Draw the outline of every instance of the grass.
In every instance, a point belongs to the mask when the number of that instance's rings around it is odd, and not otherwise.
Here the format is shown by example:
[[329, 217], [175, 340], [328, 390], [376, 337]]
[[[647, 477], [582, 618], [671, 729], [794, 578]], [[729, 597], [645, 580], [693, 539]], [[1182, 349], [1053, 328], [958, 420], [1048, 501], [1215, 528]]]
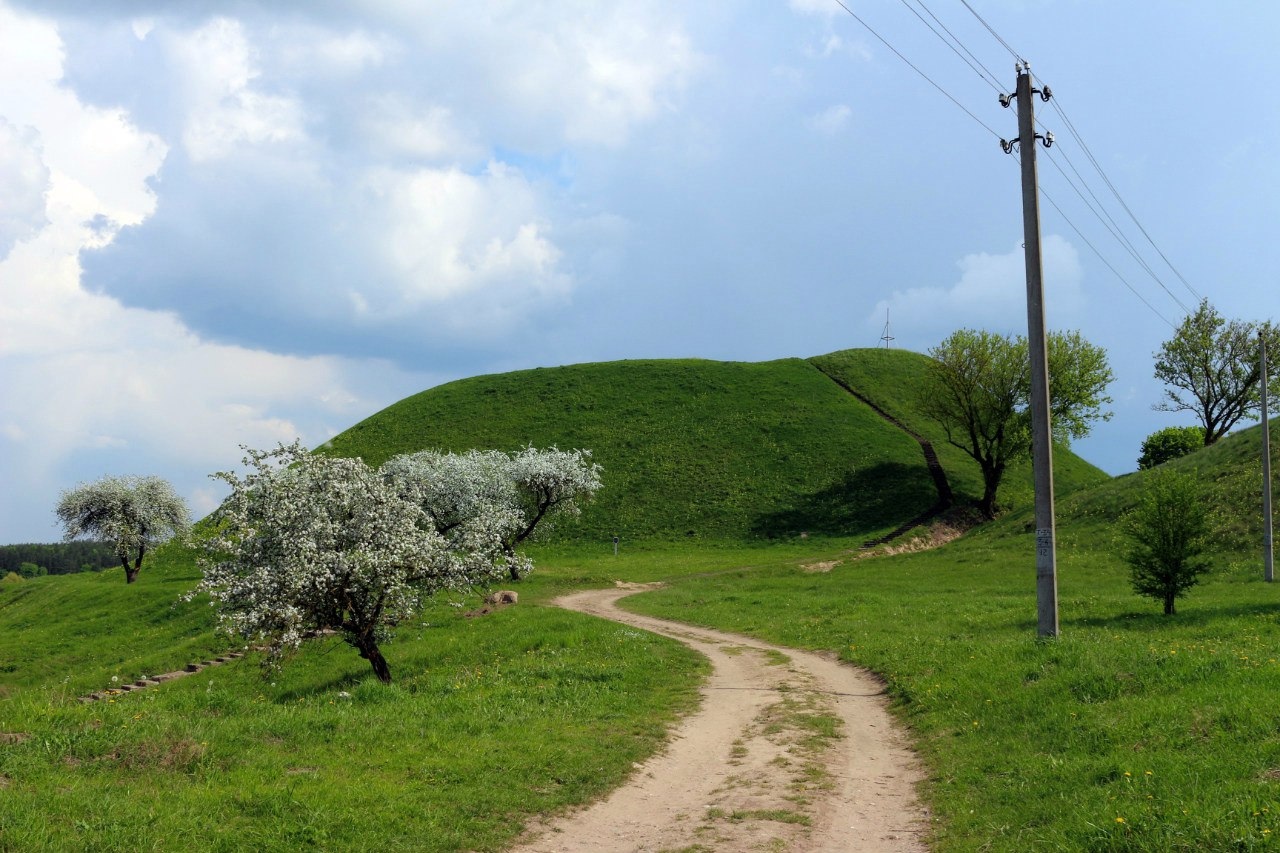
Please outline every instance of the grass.
[[316, 641], [278, 672], [265, 679], [253, 657], [108, 701], [81, 704], [55, 674], [31, 678], [0, 703], [0, 793], [0, 850], [277, 849], [496, 850], [510, 843], [530, 819], [598, 795], [617, 784], [665, 741], [667, 725], [694, 701], [704, 661], [673, 641], [551, 608], [522, 604], [470, 621], [442, 599], [427, 608], [386, 650], [397, 681], [383, 687], [350, 648], [336, 640]]
[[[587, 542], [632, 541], [732, 541], [787, 538], [802, 534], [870, 538], [929, 508], [937, 497], [918, 444], [845, 391], [814, 365], [846, 378], [877, 402], [904, 400], [893, 412], [919, 432], [937, 431], [917, 413], [910, 390], [918, 386], [924, 357], [904, 351], [852, 350], [813, 360], [789, 359], [755, 364], [696, 360], [630, 361], [577, 365], [470, 378], [428, 390], [396, 403], [330, 440], [329, 452], [362, 457], [375, 465], [396, 454], [427, 448], [462, 450], [477, 447], [512, 449], [527, 444], [591, 449], [604, 470], [605, 487], [577, 524], [566, 525], [557, 538]], [[976, 466], [959, 451], [934, 438], [945, 465], [971, 497], [981, 493]], [[1095, 468], [1063, 450], [1059, 467], [1063, 492], [1107, 479]], [[1029, 502], [1030, 474], [1025, 468], [1012, 471], [1003, 497], [1010, 506]]]
[[[1010, 473], [1009, 516], [935, 552], [854, 560], [857, 542], [930, 504], [918, 450], [805, 361], [753, 365], [688, 361], [591, 365], [467, 380], [411, 398], [335, 439], [333, 449], [376, 460], [404, 449], [539, 444], [594, 447], [606, 468], [606, 490], [567, 543], [539, 550], [540, 571], [521, 586], [521, 605], [470, 621], [446, 598], [433, 603], [385, 649], [397, 683], [382, 687], [351, 649], [331, 639], [316, 642], [265, 680], [252, 657], [108, 702], [80, 704], [75, 696], [225, 651], [205, 604], [172, 605], [197, 577], [189, 555], [174, 546], [158, 552], [132, 587], [115, 571], [0, 584], [0, 850], [261, 849], [499, 850], [532, 819], [598, 796], [663, 744], [668, 724], [692, 703], [705, 664], [674, 642], [544, 606], [556, 593], [619, 581], [667, 580], [668, 588], [627, 600], [634, 609], [762, 637], [792, 647], [829, 649], [880, 674], [929, 771], [925, 788], [936, 850], [1266, 850], [1280, 831], [1280, 711], [1280, 595], [1242, 549], [1257, 540], [1255, 430], [1170, 464], [1197, 473], [1216, 508], [1218, 565], [1169, 618], [1130, 592], [1113, 525], [1142, 488], [1143, 474], [1108, 480], [1088, 464], [1058, 455], [1061, 638], [1036, 641], [1031, 522], [1018, 472]], [[975, 473], [913, 412], [910, 400], [918, 358], [862, 351], [832, 354], [826, 363], [933, 442], [959, 491], [973, 488]], [[831, 737], [829, 719], [806, 713], [807, 738]], [[823, 560], [840, 564], [820, 575], [799, 568]], [[785, 810], [739, 818], [786, 821]], [[616, 530], [624, 536], [618, 557], [608, 540]]]
[[1068, 532], [1059, 545], [1061, 638], [1037, 641], [1033, 541], [1013, 519], [1001, 529], [989, 530], [936, 552], [845, 563], [826, 575], [805, 574], [790, 560], [768, 568], [677, 580], [669, 588], [627, 600], [626, 606], [647, 613], [750, 634], [788, 646], [831, 649], [885, 677], [899, 718], [908, 726], [930, 772], [924, 793], [935, 816], [933, 843], [938, 850], [1270, 850], [1280, 829], [1280, 742], [1275, 697], [1280, 689], [1280, 591], [1262, 582], [1259, 562], [1237, 553], [1220, 552], [1216, 573], [1182, 602], [1177, 617], [1161, 616], [1159, 606], [1130, 592], [1126, 569], [1104, 539]]

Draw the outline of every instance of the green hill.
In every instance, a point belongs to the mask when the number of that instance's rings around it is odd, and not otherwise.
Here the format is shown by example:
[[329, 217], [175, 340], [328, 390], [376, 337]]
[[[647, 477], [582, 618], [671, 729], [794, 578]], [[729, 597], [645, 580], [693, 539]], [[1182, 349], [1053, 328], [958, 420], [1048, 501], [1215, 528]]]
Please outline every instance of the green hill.
[[[849, 350], [813, 359], [744, 363], [697, 360], [626, 361], [530, 370], [459, 380], [404, 399], [332, 439], [327, 450], [378, 464], [393, 455], [428, 448], [459, 451], [477, 447], [509, 450], [527, 444], [591, 449], [604, 470], [605, 488], [580, 521], [560, 535], [579, 539], [696, 537], [721, 540], [786, 537], [805, 532], [833, 536], [863, 537], [890, 529], [932, 507], [938, 497], [918, 443], [832, 380], [841, 380], [933, 442], [958, 495], [971, 498], [979, 492], [977, 466], [960, 451], [945, 444], [938, 429], [918, 413], [915, 396], [927, 357], [900, 350]], [[1105, 474], [1064, 449], [1057, 455], [1061, 493], [1107, 479]], [[1025, 466], [1012, 471], [1001, 498], [1013, 507], [1030, 499], [1030, 476]]]

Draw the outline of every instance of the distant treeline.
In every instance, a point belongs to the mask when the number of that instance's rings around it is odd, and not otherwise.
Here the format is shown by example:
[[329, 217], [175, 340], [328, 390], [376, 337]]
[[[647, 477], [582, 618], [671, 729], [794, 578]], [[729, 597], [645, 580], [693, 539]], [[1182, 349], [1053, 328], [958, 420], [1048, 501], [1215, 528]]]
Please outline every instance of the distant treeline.
[[20, 570], [23, 564], [39, 566], [52, 575], [67, 574], [85, 571], [98, 571], [120, 565], [111, 545], [101, 542], [77, 540], [63, 543], [42, 544], [38, 543], [0, 545], [0, 577], [12, 572], [23, 574]]

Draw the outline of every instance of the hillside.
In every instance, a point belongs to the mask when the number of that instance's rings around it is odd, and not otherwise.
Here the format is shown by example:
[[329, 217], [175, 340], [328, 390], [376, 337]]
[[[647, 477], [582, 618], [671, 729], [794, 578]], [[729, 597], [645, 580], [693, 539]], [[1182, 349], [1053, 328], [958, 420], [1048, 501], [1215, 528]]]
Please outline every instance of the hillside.
[[[838, 377], [933, 443], [959, 496], [974, 497], [979, 480], [976, 465], [959, 450], [947, 446], [939, 430], [918, 413], [914, 395], [927, 357], [900, 350], [848, 350], [817, 358], [748, 363], [697, 360], [627, 361], [538, 369], [459, 380], [404, 399], [335, 437], [325, 449], [378, 464], [393, 455], [428, 448], [460, 451], [475, 447], [511, 449], [527, 444], [591, 449], [604, 469], [606, 487], [578, 523], [561, 534], [576, 539], [696, 538], [715, 539], [772, 538], [807, 533], [860, 538], [889, 529], [931, 507], [937, 495], [917, 442], [832, 381]], [[1058, 455], [1059, 489], [1063, 494], [1107, 477], [1063, 448]], [[1001, 498], [1013, 507], [1030, 499], [1030, 475], [1025, 467], [1011, 471]]]

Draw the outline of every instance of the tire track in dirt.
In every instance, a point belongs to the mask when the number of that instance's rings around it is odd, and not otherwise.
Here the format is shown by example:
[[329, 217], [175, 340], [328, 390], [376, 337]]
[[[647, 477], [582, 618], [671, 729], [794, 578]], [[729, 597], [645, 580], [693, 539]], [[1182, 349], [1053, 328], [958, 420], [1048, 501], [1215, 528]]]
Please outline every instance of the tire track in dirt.
[[515, 853], [653, 853], [684, 850], [729, 853], [741, 851], [923, 851], [929, 816], [914, 793], [923, 773], [889, 713], [882, 686], [871, 674], [822, 655], [774, 646], [754, 639], [628, 613], [616, 607], [617, 599], [652, 587], [620, 584], [620, 588], [578, 592], [555, 601], [561, 606], [674, 638], [708, 657], [714, 670], [703, 688], [700, 708], [676, 726], [668, 748], [636, 768], [630, 780], [607, 797], [574, 814], [535, 826]]

